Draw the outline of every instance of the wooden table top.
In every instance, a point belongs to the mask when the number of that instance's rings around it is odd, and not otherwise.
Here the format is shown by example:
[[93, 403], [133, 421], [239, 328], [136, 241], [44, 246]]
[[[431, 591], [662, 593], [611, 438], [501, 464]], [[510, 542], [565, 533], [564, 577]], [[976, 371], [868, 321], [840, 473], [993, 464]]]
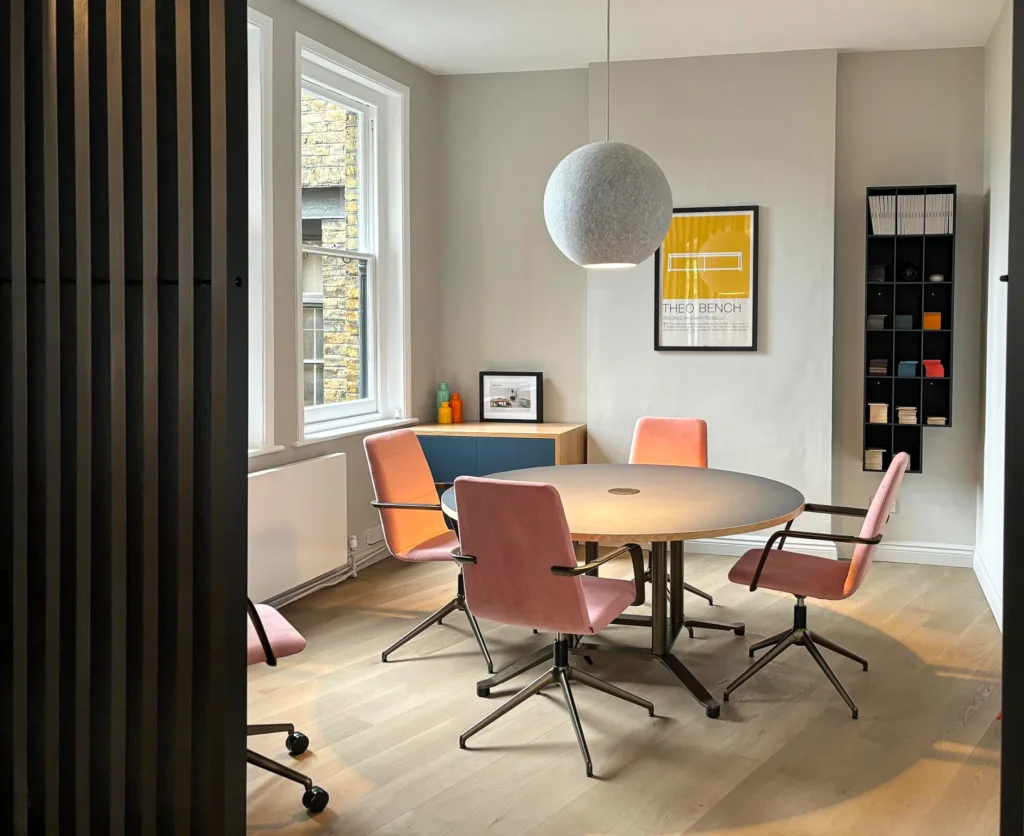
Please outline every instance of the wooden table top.
[[[628, 542], [671, 541], [718, 537], [776, 527], [798, 516], [804, 509], [804, 496], [792, 487], [766, 478], [724, 470], [656, 465], [598, 464], [534, 468], [493, 474], [491, 478], [552, 484], [561, 496], [573, 540], [617, 544]], [[450, 518], [457, 519], [454, 487], [443, 493], [442, 506]]]

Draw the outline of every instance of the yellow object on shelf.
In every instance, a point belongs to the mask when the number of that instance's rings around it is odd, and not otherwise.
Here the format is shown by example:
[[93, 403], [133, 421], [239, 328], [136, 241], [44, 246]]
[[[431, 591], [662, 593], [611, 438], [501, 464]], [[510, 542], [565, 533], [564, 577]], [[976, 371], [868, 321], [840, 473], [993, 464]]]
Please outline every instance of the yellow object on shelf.
[[449, 401], [443, 401], [438, 411], [438, 424], [449, 424], [453, 423], [453, 413]]
[[941, 313], [935, 312], [925, 312], [923, 315], [923, 330], [940, 330], [942, 327], [942, 317]]

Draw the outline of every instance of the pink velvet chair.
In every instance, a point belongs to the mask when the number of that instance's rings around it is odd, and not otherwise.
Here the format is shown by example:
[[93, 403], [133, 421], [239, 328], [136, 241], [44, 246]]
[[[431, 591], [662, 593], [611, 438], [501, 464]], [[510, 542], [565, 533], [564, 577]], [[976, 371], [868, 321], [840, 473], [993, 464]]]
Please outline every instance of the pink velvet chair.
[[[460, 736], [460, 747], [465, 748], [468, 739], [547, 686], [560, 685], [589, 777], [594, 772], [570, 685], [573, 680], [647, 709], [653, 717], [652, 703], [569, 665], [569, 638], [598, 633], [638, 600], [643, 601], [643, 557], [640, 548], [632, 544], [589, 564], [578, 566], [559, 494], [549, 485], [460, 476], [455, 483], [462, 551], [454, 554], [463, 565], [467, 598], [475, 614], [507, 624], [537, 628], [555, 633], [552, 668]], [[585, 576], [587, 571], [629, 550], [634, 566], [634, 582]]]
[[[305, 638], [275, 609], [266, 605], [255, 605], [249, 599], [248, 610], [247, 665], [264, 664], [275, 667], [278, 659], [299, 653], [306, 647]], [[329, 801], [329, 793], [314, 784], [309, 777], [247, 748], [247, 762], [265, 770], [300, 784], [305, 788], [301, 802], [312, 815], [325, 809]], [[305, 735], [296, 731], [293, 724], [278, 723], [274, 724], [247, 724], [247, 736], [281, 733], [286, 733], [286, 748], [291, 755], [297, 757], [307, 750], [309, 742]]]
[[[730, 571], [729, 579], [735, 583], [748, 585], [751, 592], [761, 587], [796, 595], [794, 624], [791, 629], [754, 644], [748, 649], [751, 657], [759, 650], [768, 647], [773, 648], [725, 688], [724, 699], [728, 701], [730, 694], [792, 645], [804, 646], [848, 705], [855, 720], [859, 716], [857, 707], [818, 649], [818, 645], [859, 663], [867, 670], [868, 662], [850, 651], [808, 629], [805, 599], [842, 600], [852, 596], [862, 584], [871, 565], [875, 549], [882, 538], [890, 510], [909, 462], [907, 453], [898, 453], [893, 459], [876, 493], [868, 510], [807, 504], [804, 510], [808, 512], [865, 518], [858, 536], [851, 536], [791, 530], [792, 520], [783, 530], [774, 532], [764, 548], [751, 550], [744, 554]], [[857, 544], [851, 562], [835, 560], [782, 550], [789, 536], [818, 541]]]
[[[452, 561], [452, 552], [459, 544], [458, 534], [448, 528], [438, 498], [437, 489], [418, 439], [410, 429], [401, 429], [366, 437], [364, 445], [375, 494], [373, 506], [379, 510], [386, 544], [391, 553], [400, 560], [411, 562]], [[493, 663], [476, 619], [466, 605], [463, 576], [460, 570], [456, 597], [404, 635], [382, 653], [382, 661], [387, 662], [391, 653], [457, 609], [465, 613], [484, 657], [489, 673], [493, 673]]]
[[[707, 443], [707, 424], [703, 419], [667, 417], [642, 417], [636, 422], [629, 457], [629, 464], [667, 465], [708, 468]], [[713, 597], [708, 593], [684, 582], [683, 589], [707, 600], [713, 606]], [[735, 627], [727, 626], [729, 630]], [[710, 625], [714, 628], [719, 625]]]

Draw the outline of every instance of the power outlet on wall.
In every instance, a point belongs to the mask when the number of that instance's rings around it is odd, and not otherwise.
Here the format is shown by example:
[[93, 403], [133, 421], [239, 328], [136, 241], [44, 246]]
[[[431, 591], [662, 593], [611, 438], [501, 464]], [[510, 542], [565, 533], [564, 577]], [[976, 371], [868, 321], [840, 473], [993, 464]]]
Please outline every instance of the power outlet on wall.
[[365, 541], [368, 546], [381, 542], [383, 539], [383, 533], [382, 528], [380, 525], [367, 529], [365, 533]]

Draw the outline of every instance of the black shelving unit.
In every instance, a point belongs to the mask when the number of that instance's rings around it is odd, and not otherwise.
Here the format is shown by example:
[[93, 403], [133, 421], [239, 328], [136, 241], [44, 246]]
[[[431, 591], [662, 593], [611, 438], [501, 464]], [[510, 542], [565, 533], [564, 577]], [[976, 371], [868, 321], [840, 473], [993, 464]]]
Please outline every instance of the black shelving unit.
[[[928, 417], [944, 416], [947, 424], [933, 428], [940, 429], [953, 425], [952, 398], [955, 266], [956, 185], [898, 187], [869, 187], [865, 204], [866, 220], [864, 381], [862, 469], [868, 472], [876, 472], [867, 467], [866, 450], [883, 449], [882, 470], [888, 467], [894, 454], [907, 451], [911, 459], [909, 473], [923, 472], [923, 432]], [[900, 195], [936, 195], [952, 195], [953, 213], [952, 232], [939, 234], [878, 234], [872, 227], [871, 196], [892, 196], [898, 208]], [[888, 404], [888, 421], [883, 424], [870, 422], [869, 403]], [[923, 360], [941, 360], [946, 376], [940, 378], [926, 378]], [[916, 406], [918, 423], [898, 424], [897, 407]], [[898, 377], [899, 361], [916, 362], [915, 376]], [[924, 329], [924, 314], [939, 313], [942, 327]], [[887, 360], [886, 375], [870, 375], [871, 360]], [[885, 314], [883, 330], [868, 329], [868, 316]], [[928, 276], [938, 273], [944, 276], [943, 282], [931, 282]], [[910, 327], [895, 328], [897, 315], [902, 326], [908, 316]]]

